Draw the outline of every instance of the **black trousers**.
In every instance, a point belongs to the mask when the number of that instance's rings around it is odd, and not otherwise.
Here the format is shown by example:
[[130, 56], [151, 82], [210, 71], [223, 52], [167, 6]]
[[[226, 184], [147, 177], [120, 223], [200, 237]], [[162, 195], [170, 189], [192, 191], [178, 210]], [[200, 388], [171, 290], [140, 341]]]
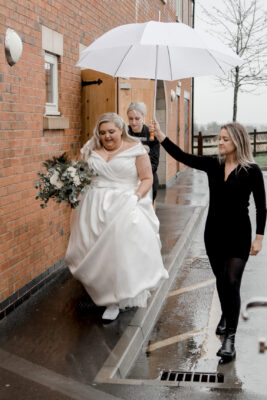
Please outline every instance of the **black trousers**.
[[210, 263], [214, 274], [216, 278], [216, 284], [219, 297], [221, 305], [222, 312], [226, 319], [226, 325], [227, 329], [231, 329], [236, 331], [239, 317], [241, 304], [240, 291], [241, 282], [246, 263], [246, 260], [236, 257], [220, 258], [217, 256], [209, 256]]

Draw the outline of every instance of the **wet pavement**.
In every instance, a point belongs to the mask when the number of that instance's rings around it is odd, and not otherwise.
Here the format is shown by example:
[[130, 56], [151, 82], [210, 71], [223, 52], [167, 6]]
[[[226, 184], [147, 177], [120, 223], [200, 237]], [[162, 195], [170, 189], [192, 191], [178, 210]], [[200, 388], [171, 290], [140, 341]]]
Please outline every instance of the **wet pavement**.
[[[205, 215], [197, 230], [186, 258], [179, 271], [158, 319], [134, 366], [127, 377], [133, 379], [160, 379], [163, 372], [178, 371], [185, 373], [189, 372], [193, 376], [198, 373], [216, 374], [224, 379], [223, 384], [210, 383], [209, 385], [183, 381], [179, 383], [180, 399], [187, 398], [189, 387], [191, 399], [200, 398], [213, 399], [217, 398], [224, 399], [231, 393], [229, 398], [246, 399], [267, 399], [266, 369], [267, 361], [267, 350], [264, 355], [259, 353], [258, 344], [258, 339], [263, 336], [267, 339], [267, 307], [248, 308], [249, 318], [246, 322], [241, 316], [236, 339], [237, 357], [236, 361], [221, 366], [216, 353], [221, 344], [220, 337], [214, 334], [221, 313], [214, 279], [205, 250], [203, 236]], [[265, 236], [262, 252], [256, 257], [250, 257], [246, 267], [242, 283], [241, 292], [243, 307], [252, 297], [267, 297], [267, 272], [266, 268], [267, 250], [267, 241]], [[255, 211], [252, 198], [250, 210], [252, 225], [255, 233]], [[184, 374], [178, 379], [186, 379]], [[265, 181], [267, 184], [267, 176], [265, 172]]]
[[[250, 318], [247, 322], [240, 320], [237, 342], [238, 359], [234, 362], [218, 370], [218, 358], [214, 355], [220, 340], [214, 335], [213, 327], [219, 317], [218, 303], [214, 294], [214, 283], [205, 252], [203, 240], [203, 220], [201, 216], [207, 202], [207, 183], [205, 173], [188, 170], [181, 173], [171, 188], [160, 190], [157, 199], [157, 212], [161, 225], [162, 254], [166, 266], [172, 268], [174, 278], [166, 300], [156, 292], [146, 314], [135, 309], [122, 313], [118, 319], [110, 324], [103, 324], [101, 318], [104, 308], [95, 306], [80, 284], [72, 278], [67, 269], [58, 270], [53, 280], [19, 307], [0, 323], [0, 400], [27, 399], [92, 399], [96, 400], [121, 399], [233, 399], [267, 399], [267, 383], [265, 377], [267, 354], [258, 354], [257, 341], [259, 333], [267, 338], [267, 328], [262, 323], [267, 317], [267, 308], [249, 309]], [[223, 372], [230, 389], [196, 385], [180, 384], [179, 388], [162, 384], [158, 379], [163, 369], [188, 371]], [[249, 260], [244, 276], [242, 290], [242, 299], [247, 300], [253, 296], [266, 296], [266, 267], [267, 247], [265, 239], [264, 250], [258, 256]], [[114, 366], [117, 362], [115, 349], [122, 348], [126, 332], [144, 332], [144, 325], [146, 330], [141, 342], [130, 350], [128, 372], [123, 376], [119, 367], [113, 379], [94, 380], [98, 375], [107, 376], [104, 366], [107, 361], [114, 359]], [[185, 234], [191, 249], [183, 254]], [[154, 308], [159, 310], [164, 301], [159, 318]], [[142, 324], [134, 325], [136, 320], [142, 320]], [[153, 318], [158, 318], [156, 323], [153, 329]], [[150, 317], [154, 309], [154, 317]]]

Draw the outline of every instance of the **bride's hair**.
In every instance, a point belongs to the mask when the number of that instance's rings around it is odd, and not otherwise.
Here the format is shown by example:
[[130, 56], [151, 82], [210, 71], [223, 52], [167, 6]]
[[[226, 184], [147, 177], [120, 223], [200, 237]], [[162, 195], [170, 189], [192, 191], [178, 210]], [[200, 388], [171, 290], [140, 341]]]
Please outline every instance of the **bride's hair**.
[[104, 123], [110, 122], [114, 123], [116, 127], [122, 130], [122, 139], [129, 141], [139, 142], [139, 139], [134, 137], [130, 136], [128, 132], [128, 126], [124, 121], [118, 114], [114, 113], [107, 113], [100, 115], [94, 129], [93, 137], [87, 141], [81, 150], [82, 158], [85, 162], [91, 154], [93, 150], [101, 148], [101, 143], [99, 137], [99, 129], [101, 124]]

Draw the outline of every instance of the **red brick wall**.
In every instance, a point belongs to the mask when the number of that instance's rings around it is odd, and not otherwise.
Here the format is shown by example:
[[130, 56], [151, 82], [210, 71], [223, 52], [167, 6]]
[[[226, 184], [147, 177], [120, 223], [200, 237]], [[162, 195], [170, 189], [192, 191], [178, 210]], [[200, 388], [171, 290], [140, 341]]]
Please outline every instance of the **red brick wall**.
[[[1, 149], [0, 195], [1, 209], [0, 231], [1, 247], [0, 282], [0, 302], [64, 257], [69, 233], [69, 220], [70, 210], [65, 206], [51, 203], [46, 210], [41, 210], [39, 202], [35, 200], [36, 191], [33, 186], [43, 160], [66, 151], [73, 157], [77, 155], [80, 145], [81, 121], [81, 101], [80, 70], [75, 65], [79, 56], [79, 42], [87, 46], [97, 37], [110, 28], [126, 23], [141, 22], [151, 19], [158, 20], [158, 11], [161, 10], [161, 21], [175, 21], [175, 1], [168, 1], [166, 6], [161, 0], [136, 1], [132, 0], [71, 0], [0, 0], [0, 115]], [[43, 116], [45, 112], [45, 84], [44, 53], [42, 49], [42, 25], [61, 33], [64, 38], [64, 54], [59, 63], [59, 110], [69, 121], [69, 129], [54, 131], [43, 131]], [[7, 64], [4, 53], [4, 40], [7, 27], [17, 31], [23, 41], [23, 53], [18, 63], [12, 67]], [[174, 168], [170, 166], [169, 175], [173, 174]], [[169, 117], [170, 131], [173, 123]]]

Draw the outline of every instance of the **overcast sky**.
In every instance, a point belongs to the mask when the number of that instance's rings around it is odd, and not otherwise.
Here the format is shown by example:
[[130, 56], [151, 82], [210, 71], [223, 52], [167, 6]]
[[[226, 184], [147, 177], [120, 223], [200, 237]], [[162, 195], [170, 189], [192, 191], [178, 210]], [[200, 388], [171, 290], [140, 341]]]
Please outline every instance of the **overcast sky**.
[[[221, 88], [213, 77], [200, 77], [195, 79], [195, 101], [194, 105], [195, 121], [198, 124], [205, 124], [214, 121], [221, 123], [227, 122], [232, 120], [233, 89]], [[237, 120], [244, 124], [267, 125], [267, 88], [265, 87], [257, 91], [257, 94], [239, 93]], [[198, 18], [202, 16], [200, 4], [202, 4], [205, 8], [210, 10], [215, 0], [196, 0], [196, 13], [195, 26], [204, 30], [206, 26]], [[262, 4], [267, 12], [267, 1], [264, 0]], [[223, 2], [222, 0], [215, 3], [218, 8]]]

